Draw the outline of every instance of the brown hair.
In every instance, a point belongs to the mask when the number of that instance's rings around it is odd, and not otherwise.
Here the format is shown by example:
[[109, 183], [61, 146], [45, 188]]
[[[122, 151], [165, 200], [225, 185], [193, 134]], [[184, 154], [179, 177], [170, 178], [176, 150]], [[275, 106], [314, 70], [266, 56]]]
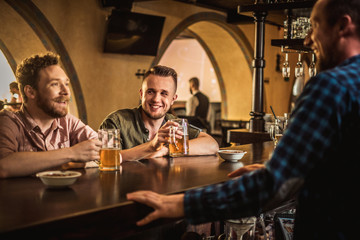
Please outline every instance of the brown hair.
[[38, 75], [39, 71], [49, 66], [56, 65], [59, 63], [60, 58], [57, 54], [50, 52], [43, 54], [37, 54], [30, 57], [24, 59], [17, 68], [16, 73], [16, 78], [19, 85], [20, 91], [24, 102], [27, 102], [27, 97], [24, 92], [24, 86], [28, 85], [37, 90], [38, 86], [39, 79]]
[[327, 21], [330, 26], [334, 26], [341, 17], [345, 15], [349, 15], [356, 26], [356, 32], [358, 37], [360, 37], [360, 1], [358, 0], [328, 0], [326, 3], [324, 11]]
[[156, 65], [148, 70], [144, 75], [143, 81], [151, 74], [159, 76], [166, 77], [170, 76], [173, 78], [175, 86], [175, 93], [177, 89], [177, 75], [176, 71], [172, 68], [160, 65]]
[[194, 84], [195, 87], [198, 91], [199, 87], [199, 79], [196, 77], [192, 77], [194, 78], [189, 79], [189, 82]]
[[10, 90], [14, 88], [18, 90], [19, 90], [18, 83], [15, 81], [14, 81], [9, 84], [9, 88]]

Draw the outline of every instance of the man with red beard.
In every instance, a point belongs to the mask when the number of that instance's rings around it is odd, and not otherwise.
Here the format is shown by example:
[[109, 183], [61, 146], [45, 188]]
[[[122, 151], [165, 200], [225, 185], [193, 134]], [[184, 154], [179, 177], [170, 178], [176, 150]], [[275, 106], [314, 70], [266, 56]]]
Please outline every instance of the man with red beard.
[[68, 104], [70, 97], [70, 81], [66, 74], [59, 64], [59, 56], [52, 53], [47, 53], [43, 55], [35, 55], [24, 60], [18, 67], [16, 73], [17, 82], [18, 82], [23, 100], [23, 104], [20, 110], [15, 113], [4, 110], [0, 113], [0, 177], [4, 178], [30, 175], [43, 170], [58, 168], [84, 167], [87, 162], [99, 159], [100, 142], [97, 138], [97, 133], [88, 126], [75, 117], [68, 113]]
[[[167, 67], [158, 65], [153, 67], [145, 73], [141, 89], [140, 88], [141, 105], [133, 109], [124, 109], [118, 110], [110, 114], [101, 124], [100, 128], [113, 128], [120, 129], [121, 137], [122, 149], [121, 153], [124, 160], [136, 160], [148, 157], [158, 157], [168, 155], [168, 150], [167, 145], [169, 137], [169, 126], [176, 123], [167, 121], [176, 117], [167, 113], [177, 98], [176, 90], [177, 88], [177, 74], [174, 69]], [[217, 142], [211, 136], [192, 127], [189, 127], [189, 155], [207, 155], [216, 153], [219, 147]]]

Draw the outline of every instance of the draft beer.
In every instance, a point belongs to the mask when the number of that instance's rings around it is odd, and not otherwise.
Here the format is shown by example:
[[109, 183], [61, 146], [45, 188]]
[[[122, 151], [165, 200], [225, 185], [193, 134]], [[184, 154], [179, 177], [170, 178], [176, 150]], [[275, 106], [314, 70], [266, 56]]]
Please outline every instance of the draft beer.
[[115, 171], [120, 170], [120, 165], [122, 161], [122, 157], [120, 151], [120, 130], [116, 129], [100, 129], [98, 132], [98, 137], [102, 144], [100, 152], [100, 158], [99, 169], [102, 171]]
[[[170, 137], [169, 150], [169, 154], [171, 157], [175, 157], [189, 155], [189, 143], [188, 128], [188, 124], [187, 119], [173, 119], [169, 121], [177, 122], [180, 125], [177, 127], [171, 126], [170, 129]], [[175, 135], [178, 130], [182, 132], [183, 134], [181, 139], [176, 138]]]
[[99, 166], [100, 170], [105, 171], [111, 171], [118, 170], [120, 169], [121, 159], [120, 149], [112, 149], [104, 148], [100, 150], [100, 164]]

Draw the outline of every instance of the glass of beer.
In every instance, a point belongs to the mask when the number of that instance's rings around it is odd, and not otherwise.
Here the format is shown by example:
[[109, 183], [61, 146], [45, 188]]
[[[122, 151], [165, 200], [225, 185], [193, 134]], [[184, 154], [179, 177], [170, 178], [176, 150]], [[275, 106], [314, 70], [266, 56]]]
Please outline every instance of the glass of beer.
[[120, 165], [122, 161], [122, 159], [120, 151], [120, 130], [118, 129], [102, 129], [98, 130], [98, 137], [102, 144], [100, 152], [100, 158], [99, 169], [102, 171], [115, 171], [120, 170]]
[[[170, 137], [169, 150], [169, 154], [171, 157], [175, 157], [189, 155], [189, 143], [188, 128], [188, 124], [187, 119], [178, 118], [176, 119], [169, 120], [172, 122], [176, 122], [178, 123], [178, 127], [172, 126], [170, 128]], [[183, 134], [181, 139], [177, 138], [176, 139], [175, 133], [180, 130]]]

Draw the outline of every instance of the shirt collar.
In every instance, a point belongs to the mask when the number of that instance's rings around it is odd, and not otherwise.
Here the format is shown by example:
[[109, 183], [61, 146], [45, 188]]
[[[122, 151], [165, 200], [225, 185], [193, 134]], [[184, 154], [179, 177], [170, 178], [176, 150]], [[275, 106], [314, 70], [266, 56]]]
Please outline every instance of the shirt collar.
[[343, 66], [348, 65], [354, 62], [360, 62], [360, 54], [358, 55], [356, 55], [345, 60], [340, 64], [339, 65], [339, 66]]
[[[23, 104], [20, 109], [19, 111], [22, 116], [23, 117], [25, 126], [28, 131], [34, 131], [37, 129], [41, 130], [40, 129], [40, 128], [33, 118], [29, 113], [27, 109]], [[58, 129], [56, 128], [63, 129], [63, 128], [59, 123], [59, 118], [55, 118], [50, 128], [51, 128], [52, 131]]]

